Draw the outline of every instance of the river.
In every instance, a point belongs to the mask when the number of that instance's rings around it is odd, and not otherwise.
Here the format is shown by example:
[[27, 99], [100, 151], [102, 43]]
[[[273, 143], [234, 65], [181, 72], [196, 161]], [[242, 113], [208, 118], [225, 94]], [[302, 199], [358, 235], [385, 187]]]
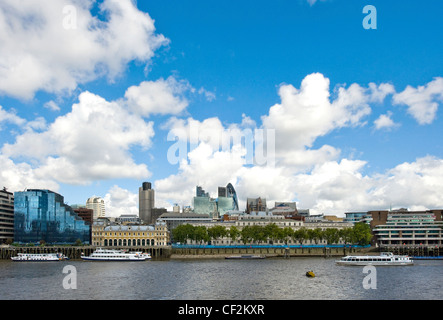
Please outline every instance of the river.
[[[443, 260], [419, 260], [412, 266], [402, 266], [378, 267], [368, 271], [362, 267], [336, 266], [334, 258], [306, 257], [296, 258], [271, 258], [259, 260], [183, 259], [155, 260], [139, 262], [92, 262], [71, 260], [59, 262], [16, 262], [0, 260], [0, 300], [7, 300], [214, 300], [345, 300], [442, 300], [443, 286]], [[309, 270], [313, 270], [317, 277], [309, 278], [304, 275]]]

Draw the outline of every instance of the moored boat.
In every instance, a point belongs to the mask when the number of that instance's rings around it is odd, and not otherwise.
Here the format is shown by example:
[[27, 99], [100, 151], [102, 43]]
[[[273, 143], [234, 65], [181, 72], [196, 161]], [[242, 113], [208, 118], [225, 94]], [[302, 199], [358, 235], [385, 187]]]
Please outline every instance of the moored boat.
[[60, 261], [68, 259], [63, 254], [59, 253], [45, 253], [41, 254], [29, 253], [18, 253], [17, 256], [11, 257], [12, 260], [21, 262], [22, 261], [32, 262], [51, 261]]
[[226, 256], [225, 259], [264, 259], [267, 257], [263, 255], [234, 255], [232, 256]]
[[149, 253], [144, 253], [139, 251], [133, 252], [128, 252], [124, 250], [117, 250], [97, 248], [91, 255], [87, 256], [82, 255], [81, 258], [87, 261], [144, 261], [152, 258]]
[[385, 266], [383, 265], [390, 266], [394, 266], [403, 265], [401, 266], [409, 265], [413, 265], [413, 260], [409, 256], [401, 255], [395, 255], [389, 252], [383, 252], [378, 256], [369, 256], [371, 255], [363, 256], [355, 256], [351, 255], [343, 257], [335, 263], [339, 265], [364, 266], [368, 265]]

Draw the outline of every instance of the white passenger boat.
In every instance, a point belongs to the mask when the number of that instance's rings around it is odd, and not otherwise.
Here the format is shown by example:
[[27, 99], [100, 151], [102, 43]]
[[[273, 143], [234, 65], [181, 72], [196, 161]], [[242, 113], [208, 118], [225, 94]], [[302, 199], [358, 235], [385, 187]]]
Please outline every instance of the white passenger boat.
[[10, 258], [14, 261], [26, 261], [30, 262], [49, 261], [61, 261], [67, 259], [63, 254], [57, 253], [46, 253], [42, 254], [26, 253], [18, 253], [17, 256], [12, 257]]
[[339, 265], [347, 265], [360, 266], [373, 265], [380, 266], [384, 265], [388, 266], [393, 265], [412, 265], [414, 261], [407, 256], [403, 255], [395, 255], [389, 252], [383, 252], [378, 256], [346, 256], [335, 262]]
[[140, 251], [134, 252], [128, 252], [125, 250], [116, 250], [97, 248], [91, 255], [87, 256], [82, 255], [81, 258], [88, 261], [144, 261], [152, 258], [149, 253], [138, 252]]

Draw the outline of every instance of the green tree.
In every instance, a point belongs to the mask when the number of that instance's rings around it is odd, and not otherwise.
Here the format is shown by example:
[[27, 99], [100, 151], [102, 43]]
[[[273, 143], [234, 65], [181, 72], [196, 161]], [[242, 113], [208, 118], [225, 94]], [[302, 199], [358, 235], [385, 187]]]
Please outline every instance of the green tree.
[[207, 232], [210, 239], [215, 240], [219, 239], [220, 238], [225, 237], [228, 233], [227, 229], [223, 226], [219, 225], [217, 225], [207, 229]]
[[323, 231], [324, 240], [325, 239], [328, 245], [329, 244], [338, 243], [340, 239], [340, 235], [339, 234], [338, 229], [334, 228], [328, 228]]
[[244, 227], [243, 227], [240, 233], [241, 240], [243, 243], [244, 244], [249, 243], [254, 239], [253, 235], [253, 231], [251, 226], [246, 226]]
[[358, 222], [360, 223], [355, 223], [353, 227], [352, 238], [352, 242], [358, 245], [364, 246], [370, 244], [372, 237], [371, 229], [369, 225], [363, 222]]
[[293, 239], [298, 241], [300, 245], [302, 244], [304, 240], [308, 239], [308, 233], [306, 228], [304, 227], [298, 228], [300, 229], [295, 230], [292, 236]]
[[268, 224], [264, 227], [262, 227], [263, 237], [263, 241], [270, 239], [273, 243], [276, 239], [277, 241], [280, 237], [280, 229], [275, 223], [272, 223]]
[[208, 231], [206, 227], [204, 226], [196, 226], [195, 228], [194, 226], [193, 232], [191, 236], [191, 239], [201, 244], [203, 242], [207, 242], [210, 240], [210, 236], [208, 235]]
[[347, 244], [352, 243], [352, 239], [353, 229], [348, 227], [339, 230], [339, 235], [340, 237], [346, 245]]
[[234, 243], [237, 240], [241, 233], [240, 233], [239, 229], [235, 226], [231, 226], [229, 230], [228, 231], [229, 236]]
[[186, 243], [188, 239], [192, 239], [194, 236], [194, 231], [195, 227], [189, 224], [181, 224], [172, 230], [172, 235], [175, 242], [177, 242]]
[[280, 241], [284, 241], [285, 244], [287, 244], [289, 239], [291, 239], [293, 237], [294, 231], [293, 229], [289, 227], [286, 227], [280, 230], [282, 231], [279, 234], [279, 239]]

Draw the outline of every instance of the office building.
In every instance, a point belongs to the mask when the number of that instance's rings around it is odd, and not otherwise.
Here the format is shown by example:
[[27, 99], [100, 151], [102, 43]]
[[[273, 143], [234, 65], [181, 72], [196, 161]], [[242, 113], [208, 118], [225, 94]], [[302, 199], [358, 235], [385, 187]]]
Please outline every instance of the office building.
[[8, 192], [6, 188], [3, 188], [3, 190], [0, 190], [0, 244], [7, 243], [12, 241], [14, 237], [14, 196], [12, 192]]
[[443, 225], [442, 216], [443, 210], [410, 211], [403, 209], [388, 211], [369, 211], [373, 218], [371, 222], [374, 235], [378, 245], [382, 247], [394, 245], [409, 246], [415, 246], [419, 245], [428, 246], [441, 246], [443, 243]]
[[89, 223], [89, 225], [92, 225], [93, 221], [93, 213], [94, 213], [93, 209], [89, 209], [84, 207], [78, 207], [74, 208], [73, 206], [73, 210], [80, 218]]
[[35, 189], [28, 189], [28, 190], [14, 193], [14, 241], [20, 243], [38, 243], [42, 241], [49, 244], [75, 244], [78, 240], [85, 244], [90, 244], [90, 225], [79, 217], [72, 208], [64, 203], [64, 196], [49, 190]]
[[139, 216], [144, 224], [153, 224], [154, 222], [152, 214], [152, 210], [155, 206], [155, 194], [150, 182], [143, 182], [141, 187], [139, 189]]
[[105, 204], [103, 199], [99, 197], [95, 196], [93, 196], [88, 199], [86, 203], [86, 208], [88, 209], [92, 209], [93, 211], [93, 220], [97, 220], [96, 219], [105, 217]]

